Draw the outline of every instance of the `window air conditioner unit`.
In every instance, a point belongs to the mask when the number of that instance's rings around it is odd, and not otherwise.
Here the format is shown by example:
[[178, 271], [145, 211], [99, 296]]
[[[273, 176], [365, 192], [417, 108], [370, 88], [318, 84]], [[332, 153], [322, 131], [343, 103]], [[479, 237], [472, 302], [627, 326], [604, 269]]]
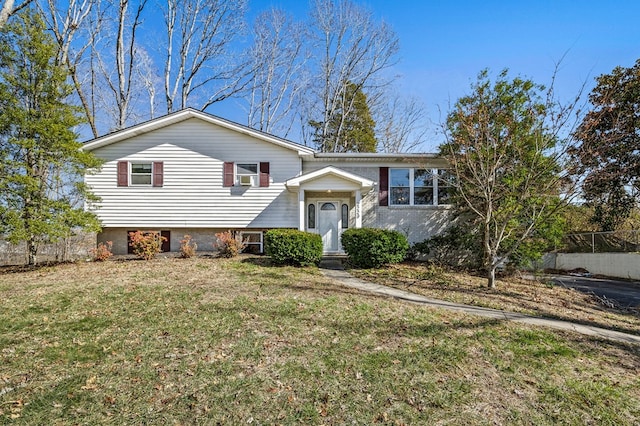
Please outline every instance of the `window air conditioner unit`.
[[252, 186], [252, 176], [247, 175], [243, 175], [239, 177], [240, 179], [240, 185], [245, 186]]

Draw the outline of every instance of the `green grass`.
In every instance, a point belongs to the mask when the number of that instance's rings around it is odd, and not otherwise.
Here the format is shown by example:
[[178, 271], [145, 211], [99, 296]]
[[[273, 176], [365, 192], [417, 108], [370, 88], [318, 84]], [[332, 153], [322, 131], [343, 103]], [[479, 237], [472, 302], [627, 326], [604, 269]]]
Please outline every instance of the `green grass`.
[[375, 297], [335, 285], [314, 268], [271, 267], [262, 259], [245, 258], [238, 260], [196, 259], [159, 259], [148, 263], [135, 261], [68, 265], [0, 275], [0, 424], [276, 424], [602, 424], [631, 425], [640, 423], [640, 354], [637, 347], [590, 339], [576, 334], [541, 329], [421, 307]]

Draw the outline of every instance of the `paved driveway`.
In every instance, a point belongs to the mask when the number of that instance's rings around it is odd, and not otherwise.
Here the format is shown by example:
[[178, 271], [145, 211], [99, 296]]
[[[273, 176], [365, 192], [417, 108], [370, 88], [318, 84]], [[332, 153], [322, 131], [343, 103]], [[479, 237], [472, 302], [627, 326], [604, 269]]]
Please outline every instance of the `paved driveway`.
[[640, 283], [636, 282], [613, 280], [615, 279], [596, 278], [568, 275], [551, 275], [548, 277], [557, 284], [572, 288], [585, 293], [592, 293], [605, 300], [610, 300], [614, 301], [615, 305], [623, 308], [630, 307], [640, 307]]

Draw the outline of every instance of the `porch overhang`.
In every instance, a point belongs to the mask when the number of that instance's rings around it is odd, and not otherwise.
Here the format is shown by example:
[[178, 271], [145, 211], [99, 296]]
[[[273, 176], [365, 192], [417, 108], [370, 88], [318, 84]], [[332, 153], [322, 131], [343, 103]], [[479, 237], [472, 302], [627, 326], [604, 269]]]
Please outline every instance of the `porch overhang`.
[[286, 188], [292, 192], [299, 192], [301, 189], [315, 191], [360, 191], [363, 193], [369, 192], [375, 186], [375, 182], [357, 175], [332, 166], [328, 166], [321, 169], [290, 179], [285, 182]]
[[347, 192], [353, 195], [355, 202], [354, 206], [355, 210], [355, 227], [358, 228], [362, 227], [362, 199], [363, 195], [371, 191], [377, 182], [332, 166], [328, 166], [321, 169], [290, 179], [285, 182], [285, 186], [289, 191], [298, 193], [298, 197], [299, 229], [305, 231], [305, 214], [306, 194], [329, 193], [343, 193]]

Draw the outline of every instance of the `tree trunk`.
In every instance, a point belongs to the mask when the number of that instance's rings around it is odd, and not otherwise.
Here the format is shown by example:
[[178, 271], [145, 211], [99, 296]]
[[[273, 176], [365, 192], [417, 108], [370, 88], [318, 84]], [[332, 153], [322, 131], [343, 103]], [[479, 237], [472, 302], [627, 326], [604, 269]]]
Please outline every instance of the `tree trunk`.
[[30, 238], [26, 241], [28, 260], [28, 266], [35, 266], [37, 261], [37, 244], [32, 240], [34, 239]]
[[488, 288], [493, 289], [495, 289], [496, 285], [495, 284], [495, 276], [496, 266], [498, 265], [489, 265], [487, 272], [487, 284]]
[[9, 17], [13, 11], [14, 0], [5, 0], [1, 9], [0, 10], [0, 28], [1, 28], [5, 25], [8, 20]]

